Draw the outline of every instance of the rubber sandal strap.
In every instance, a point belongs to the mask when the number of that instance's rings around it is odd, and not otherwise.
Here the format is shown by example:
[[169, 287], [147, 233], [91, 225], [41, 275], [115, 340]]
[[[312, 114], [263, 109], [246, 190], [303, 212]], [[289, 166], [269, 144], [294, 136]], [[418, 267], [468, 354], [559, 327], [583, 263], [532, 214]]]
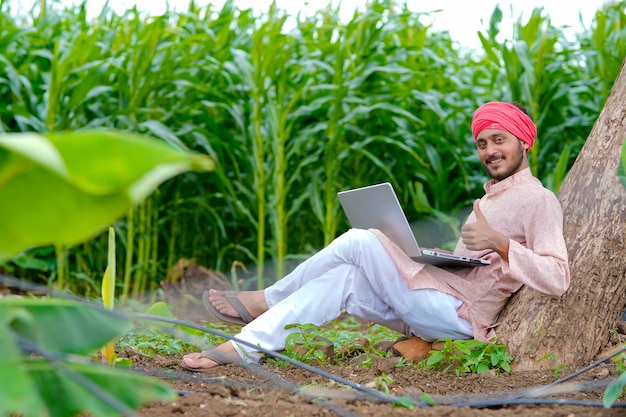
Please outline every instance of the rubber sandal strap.
[[209, 291], [204, 291], [202, 298], [204, 304], [207, 310], [211, 316], [220, 321], [235, 325], [244, 326], [249, 323], [249, 321], [245, 321], [241, 318], [223, 314], [221, 313], [213, 306], [209, 300]]
[[200, 357], [203, 358], [209, 359], [215, 362], [219, 365], [224, 365], [229, 363], [233, 363], [235, 362], [231, 359], [230, 359], [225, 355], [213, 349], [211, 350], [202, 351]]
[[224, 298], [230, 303], [240, 316], [244, 322], [249, 323], [255, 319], [251, 316], [246, 308], [243, 304], [237, 297], [238, 291], [228, 291], [224, 293]]

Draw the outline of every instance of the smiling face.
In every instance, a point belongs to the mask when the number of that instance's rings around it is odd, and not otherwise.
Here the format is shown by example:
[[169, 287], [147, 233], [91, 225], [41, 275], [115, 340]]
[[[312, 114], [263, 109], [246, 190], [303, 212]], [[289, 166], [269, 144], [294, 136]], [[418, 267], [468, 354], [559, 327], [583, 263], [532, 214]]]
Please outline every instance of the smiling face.
[[507, 131], [495, 129], [484, 129], [478, 135], [476, 142], [479, 157], [488, 174], [496, 181], [501, 181], [518, 172], [528, 167], [527, 152], [529, 146]]

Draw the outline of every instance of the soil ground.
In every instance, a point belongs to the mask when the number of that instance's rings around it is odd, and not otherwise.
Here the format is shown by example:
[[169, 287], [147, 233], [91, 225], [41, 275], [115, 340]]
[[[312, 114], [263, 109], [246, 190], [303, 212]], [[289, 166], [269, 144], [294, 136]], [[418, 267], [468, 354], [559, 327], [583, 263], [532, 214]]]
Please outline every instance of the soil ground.
[[[263, 363], [255, 369], [248, 369], [232, 364], [220, 367], [209, 373], [195, 373], [183, 370], [178, 365], [178, 358], [134, 356], [133, 361], [136, 369], [160, 378], [180, 392], [179, 398], [172, 403], [148, 405], [139, 411], [141, 416], [159, 417], [179, 415], [184, 416], [335, 416], [453, 416], [464, 417], [487, 416], [508, 417], [513, 416], [562, 417], [587, 416], [626, 416], [626, 408], [607, 409], [589, 405], [575, 405], [574, 401], [601, 403], [607, 379], [616, 375], [612, 364], [600, 365], [567, 382], [557, 385], [563, 392], [544, 398], [549, 400], [562, 399], [562, 403], [540, 404], [536, 397], [527, 404], [506, 404], [503, 400], [510, 399], [530, 388], [548, 385], [555, 381], [554, 374], [545, 371], [477, 374], [431, 373], [408, 367], [395, 367], [399, 358], [377, 358], [370, 368], [357, 364], [324, 366], [319, 369], [364, 386], [371, 386], [376, 377], [385, 374], [394, 379], [389, 385], [389, 393], [398, 397], [409, 396], [419, 401], [421, 393], [428, 393], [438, 405], [411, 408], [399, 407], [294, 366], [281, 366], [274, 363]], [[481, 401], [494, 401], [493, 406], [489, 407]], [[472, 408], [462, 403], [475, 403]], [[568, 375], [568, 370], [562, 370], [562, 375]]]

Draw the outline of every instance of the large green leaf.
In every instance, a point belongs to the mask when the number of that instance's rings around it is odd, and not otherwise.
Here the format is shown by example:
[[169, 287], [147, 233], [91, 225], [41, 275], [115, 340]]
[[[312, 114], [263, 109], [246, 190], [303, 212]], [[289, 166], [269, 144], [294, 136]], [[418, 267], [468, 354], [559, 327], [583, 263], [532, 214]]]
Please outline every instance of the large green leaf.
[[[120, 404], [128, 409], [135, 409], [150, 401], [166, 401], [176, 397], [176, 393], [163, 384], [144, 376], [114, 368], [99, 366], [80, 356], [92, 353], [114, 337], [130, 328], [130, 318], [100, 308], [68, 300], [44, 299], [0, 298], [0, 341], [2, 348], [0, 359], [0, 416], [16, 414], [27, 416], [73, 416], [86, 411], [97, 417], [120, 415]], [[60, 357], [58, 361], [28, 358], [22, 355], [21, 346], [33, 351], [26, 343], [33, 344], [37, 352]], [[95, 390], [85, 385], [84, 381], [77, 380], [76, 376], [95, 386]], [[76, 363], [68, 362], [65, 357], [83, 361]], [[110, 402], [118, 402], [117, 408]]]
[[2, 353], [0, 356], [0, 416], [7, 416], [13, 413], [21, 413], [27, 416], [36, 416], [45, 415], [44, 408], [35, 385], [21, 363], [22, 355], [15, 341], [12, 330], [9, 325], [10, 322], [17, 319], [17, 315], [24, 314], [24, 311], [17, 311], [3, 311], [0, 315], [0, 341], [2, 345]]
[[159, 141], [132, 134], [110, 131], [81, 131], [72, 133], [55, 134], [45, 137], [33, 133], [0, 135], [0, 236], [0, 263], [28, 247], [52, 244], [66, 245], [83, 241], [92, 237], [127, 212], [130, 206], [140, 201], [148, 195], [162, 182], [185, 171], [207, 171], [214, 168], [213, 161], [207, 156], [178, 149]]
[[621, 182], [624, 187], [626, 187], [626, 139], [625, 139], [622, 146], [621, 156], [620, 163], [618, 167], [617, 175]]
[[[120, 411], [112, 406], [110, 402], [99, 397], [81, 382], [69, 377], [63, 368], [53, 365], [43, 360], [24, 360], [24, 366], [31, 376], [38, 388], [41, 398], [47, 406], [51, 416], [60, 417], [72, 417], [85, 412], [98, 417], [120, 416]], [[90, 364], [73, 363], [63, 362], [63, 366], [80, 375], [106, 393], [109, 398], [131, 410], [137, 409], [147, 403], [158, 401], [171, 401], [177, 398], [177, 393], [166, 385], [156, 380], [134, 372]], [[28, 401], [27, 397], [22, 401]]]
[[113, 338], [121, 333], [130, 329], [132, 323], [128, 317], [93, 306], [68, 300], [51, 299], [0, 298], [0, 317], [12, 317], [8, 325], [15, 334], [35, 344], [41, 349], [49, 351], [86, 355], [92, 354]]

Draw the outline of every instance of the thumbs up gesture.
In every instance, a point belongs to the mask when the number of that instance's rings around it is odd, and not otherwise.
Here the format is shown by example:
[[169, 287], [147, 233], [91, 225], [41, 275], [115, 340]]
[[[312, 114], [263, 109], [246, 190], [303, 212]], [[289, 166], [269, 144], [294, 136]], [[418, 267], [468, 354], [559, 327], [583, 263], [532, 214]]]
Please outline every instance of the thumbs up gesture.
[[475, 223], [468, 223], [463, 226], [461, 230], [461, 238], [466, 247], [470, 250], [478, 251], [491, 249], [497, 252], [506, 260], [508, 259], [509, 238], [504, 235], [491, 228], [486, 218], [480, 209], [479, 200], [474, 200], [473, 209], [476, 219]]

